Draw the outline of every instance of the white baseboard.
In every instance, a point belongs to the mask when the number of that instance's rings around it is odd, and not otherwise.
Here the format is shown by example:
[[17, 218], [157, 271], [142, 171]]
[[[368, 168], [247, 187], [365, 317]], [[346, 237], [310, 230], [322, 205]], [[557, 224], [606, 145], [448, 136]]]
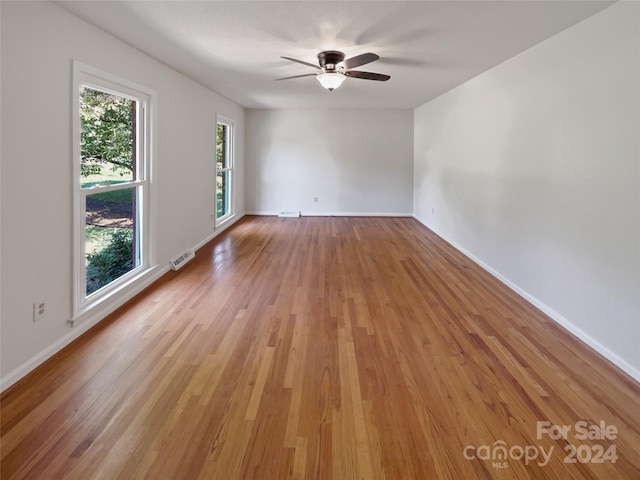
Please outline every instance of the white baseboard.
[[[0, 392], [2, 392], [35, 369], [94, 326], [101, 322], [110, 314], [144, 290], [170, 270], [170, 266], [166, 265], [155, 270], [141, 283], [134, 288], [123, 289], [122, 293], [114, 296], [111, 301], [106, 301], [94, 309], [79, 321], [70, 322], [72, 327], [68, 334], [49, 346], [27, 361], [0, 379]], [[235, 216], [216, 228], [214, 232], [195, 246], [194, 251], [201, 248], [243, 217], [244, 213]]]
[[136, 296], [160, 278], [170, 270], [169, 264], [163, 267], [158, 267], [147, 275], [144, 281], [133, 288], [123, 290], [122, 293], [114, 297], [112, 301], [107, 301], [98, 306], [79, 322], [70, 323], [72, 326], [68, 334], [67, 334], [12, 371], [0, 379], [0, 392], [5, 390], [28, 374], [47, 360], [53, 356], [101, 321], [114, 311]]
[[[80, 321], [73, 322], [71, 330], [63, 337], [0, 379], [0, 392], [4, 391], [64, 348], [101, 321], [118, 308], [123, 305], [170, 271], [170, 265], [155, 269], [142, 283], [133, 288], [124, 289], [122, 294], [116, 295], [112, 300], [98, 306]], [[194, 247], [196, 251], [242, 218], [244, 213], [230, 218], [227, 222], [215, 228], [214, 232]]]
[[229, 220], [220, 225], [216, 226], [213, 232], [203, 240], [193, 247], [195, 251], [199, 250], [201, 248], [238, 221], [245, 216], [245, 213], [241, 213], [229, 218]]
[[[413, 213], [386, 213], [364, 212], [309, 212], [301, 211], [301, 216], [333, 217], [413, 217]], [[265, 216], [278, 216], [279, 212], [252, 211], [250, 212], [246, 212], [246, 215]]]
[[302, 211], [302, 216], [323, 216], [346, 217], [411, 217], [414, 215], [410, 213], [390, 213], [368, 212], [306, 212]]
[[[307, 216], [354, 216], [413, 217], [422, 224], [514, 291], [530, 303], [542, 311], [560, 325], [636, 380], [640, 382], [640, 371], [577, 327], [562, 315], [521, 288], [475, 256], [428, 225], [424, 220], [413, 214], [385, 214], [337, 212], [335, 213], [302, 213]], [[167, 266], [159, 268], [142, 284], [135, 289], [130, 290], [116, 302], [103, 307], [72, 328], [69, 333], [0, 379], [0, 392], [7, 389], [101, 321], [107, 316], [156, 281], [171, 269]], [[193, 248], [197, 250], [242, 218], [244, 215], [277, 216], [276, 212], [247, 212], [219, 227], [209, 236]]]
[[575, 325], [554, 309], [527, 292], [465, 249], [439, 232], [422, 219], [415, 215], [412, 215], [415, 219], [482, 268], [499, 280], [527, 301], [543, 312], [561, 326], [633, 378], [640, 382], [640, 370], [630, 364]]
[[273, 216], [277, 217], [278, 216], [278, 212], [274, 211], [273, 212], [263, 211], [247, 211], [246, 213], [245, 211], [245, 215], [254, 216]]

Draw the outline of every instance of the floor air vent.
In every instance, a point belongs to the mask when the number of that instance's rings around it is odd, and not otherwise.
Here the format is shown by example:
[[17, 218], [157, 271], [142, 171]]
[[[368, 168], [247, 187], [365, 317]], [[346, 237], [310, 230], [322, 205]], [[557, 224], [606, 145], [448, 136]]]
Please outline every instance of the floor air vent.
[[279, 217], [300, 217], [300, 211], [280, 211], [278, 214]]
[[170, 261], [172, 270], [178, 270], [194, 257], [196, 256], [194, 250], [188, 250], [188, 251]]

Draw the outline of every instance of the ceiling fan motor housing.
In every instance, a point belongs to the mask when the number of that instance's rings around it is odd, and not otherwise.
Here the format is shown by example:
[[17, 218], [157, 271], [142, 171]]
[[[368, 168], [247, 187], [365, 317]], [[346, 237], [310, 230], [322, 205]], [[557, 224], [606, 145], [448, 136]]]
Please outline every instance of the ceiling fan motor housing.
[[337, 64], [343, 61], [345, 57], [344, 53], [337, 51], [325, 51], [318, 53], [317, 57], [320, 65], [325, 71], [329, 72], [336, 71]]

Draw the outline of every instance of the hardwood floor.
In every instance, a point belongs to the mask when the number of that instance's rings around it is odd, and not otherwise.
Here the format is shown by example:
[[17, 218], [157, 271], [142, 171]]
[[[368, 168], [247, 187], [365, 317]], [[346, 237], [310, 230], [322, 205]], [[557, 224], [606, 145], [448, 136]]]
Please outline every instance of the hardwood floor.
[[[341, 479], [640, 479], [640, 386], [424, 227], [411, 218], [299, 218], [247, 217], [198, 252], [196, 259], [179, 272], [168, 275], [1, 396], [2, 479]], [[580, 426], [589, 426], [594, 434], [604, 421], [609, 439], [580, 439]], [[539, 430], [543, 422], [571, 428], [564, 440]]]

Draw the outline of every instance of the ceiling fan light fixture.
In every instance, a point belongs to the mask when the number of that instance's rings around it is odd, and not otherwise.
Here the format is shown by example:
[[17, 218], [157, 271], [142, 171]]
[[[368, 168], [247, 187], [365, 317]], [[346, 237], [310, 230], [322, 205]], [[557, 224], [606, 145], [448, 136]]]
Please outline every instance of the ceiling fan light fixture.
[[278, 80], [295, 79], [295, 78], [315, 76], [324, 89], [331, 91], [340, 86], [346, 77], [368, 80], [379, 81], [386, 81], [390, 79], [389, 75], [357, 70], [352, 69], [375, 61], [379, 59], [379, 55], [372, 53], [365, 53], [346, 59], [344, 53], [337, 51], [330, 50], [328, 51], [323, 51], [317, 54], [318, 62], [317, 66], [308, 62], [289, 57], [280, 57], [286, 60], [305, 65], [316, 69], [316, 73], [312, 73], [290, 76], [277, 79]]
[[340, 86], [345, 79], [345, 75], [341, 73], [335, 72], [324, 72], [322, 73], [318, 73], [316, 77], [322, 86], [327, 90], [332, 91]]

